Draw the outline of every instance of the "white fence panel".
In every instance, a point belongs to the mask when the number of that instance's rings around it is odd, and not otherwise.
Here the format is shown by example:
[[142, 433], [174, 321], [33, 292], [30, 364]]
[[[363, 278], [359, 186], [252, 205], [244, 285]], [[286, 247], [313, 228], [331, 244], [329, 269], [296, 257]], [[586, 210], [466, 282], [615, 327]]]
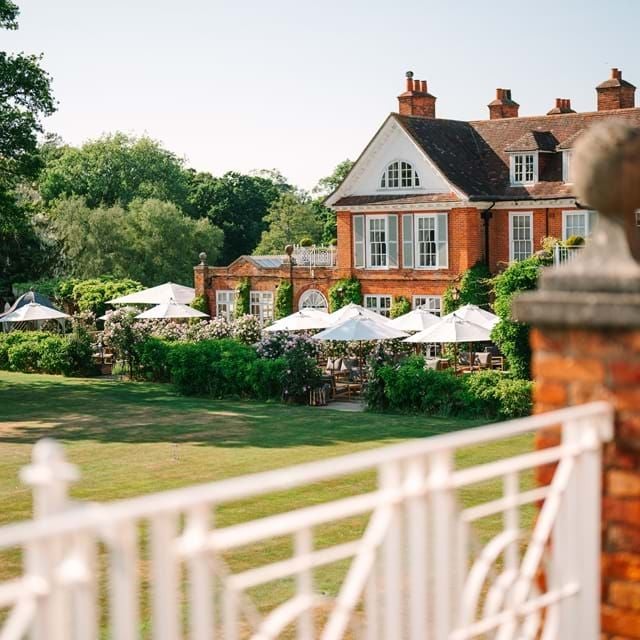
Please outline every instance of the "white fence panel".
[[[169, 640], [269, 640], [290, 631], [297, 640], [356, 638], [371, 640], [464, 640], [489, 637], [499, 640], [598, 639], [601, 447], [612, 435], [612, 408], [603, 402], [264, 473], [106, 504], [73, 504], [68, 498], [68, 484], [77, 478], [76, 469], [65, 461], [62, 448], [52, 441], [40, 441], [34, 448], [33, 464], [24, 469], [22, 479], [34, 489], [34, 520], [0, 527], [0, 550], [20, 549], [24, 560], [23, 576], [0, 584], [1, 640], [82, 640], [104, 636], [117, 640], [131, 640], [143, 636]], [[372, 490], [229, 526], [215, 526], [220, 508], [240, 500], [308, 486], [371, 471]], [[454, 466], [458, 450], [492, 443], [555, 426], [563, 430], [560, 446], [460, 469]], [[354, 539], [341, 539], [327, 547], [315, 545], [319, 528], [356, 517], [363, 518], [364, 533]], [[340, 561], [350, 563], [334, 598], [317, 591], [318, 570]], [[293, 593], [265, 612], [254, 600], [254, 593], [286, 578]], [[255, 544], [264, 545], [264, 556], [257, 565], [233, 570], [228, 558], [234, 551]], [[557, 465], [551, 485], [523, 487], [522, 479], [541, 465]], [[497, 497], [469, 502], [464, 493], [487, 482], [495, 483]], [[488, 517], [502, 525], [498, 534], [482, 541], [473, 527]], [[533, 508], [543, 500], [533, 531], [521, 526], [522, 507]], [[290, 541], [291, 556], [271, 559], [268, 544], [283, 539]], [[107, 594], [106, 611], [99, 611], [100, 589]], [[142, 577], [150, 575], [148, 590]]]

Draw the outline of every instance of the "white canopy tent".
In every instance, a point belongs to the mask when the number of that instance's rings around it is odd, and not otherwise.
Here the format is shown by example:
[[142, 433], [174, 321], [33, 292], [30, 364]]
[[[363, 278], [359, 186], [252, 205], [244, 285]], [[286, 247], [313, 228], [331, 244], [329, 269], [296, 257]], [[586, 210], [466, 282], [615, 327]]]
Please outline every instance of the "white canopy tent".
[[475, 305], [467, 304], [454, 311], [453, 314], [462, 319], [487, 328], [490, 330], [501, 320], [498, 316]]
[[39, 330], [44, 322], [52, 320], [58, 321], [62, 328], [64, 328], [64, 323], [70, 316], [54, 308], [48, 307], [35, 302], [30, 302], [1, 317], [0, 322], [4, 325], [28, 322], [34, 322]]
[[182, 304], [189, 304], [195, 299], [195, 289], [190, 287], [169, 282], [154, 287], [109, 300], [108, 304], [118, 305], [125, 304], [150, 304], [157, 305], [173, 301]]
[[266, 332], [291, 331], [297, 331], [323, 329], [328, 328], [330, 316], [325, 312], [320, 310], [309, 308], [305, 308], [301, 310], [276, 321], [265, 329]]
[[405, 331], [412, 332], [417, 332], [422, 331], [440, 322], [441, 318], [422, 308], [417, 308], [408, 313], [398, 317], [390, 321], [389, 326]]
[[345, 306], [330, 314], [329, 315], [329, 326], [334, 326], [350, 318], [358, 317], [362, 316], [370, 318], [379, 324], [385, 325], [390, 323], [389, 319], [360, 305], [354, 303], [350, 303]]
[[135, 319], [176, 319], [199, 318], [209, 317], [208, 314], [204, 313], [184, 304], [183, 305], [173, 300], [160, 304], [137, 315]]

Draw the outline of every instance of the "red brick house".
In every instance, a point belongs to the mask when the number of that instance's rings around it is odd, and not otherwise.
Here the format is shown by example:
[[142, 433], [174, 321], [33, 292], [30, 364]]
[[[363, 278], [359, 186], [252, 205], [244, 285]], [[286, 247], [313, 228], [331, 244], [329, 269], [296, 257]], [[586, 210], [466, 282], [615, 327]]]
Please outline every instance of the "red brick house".
[[325, 305], [329, 287], [341, 278], [355, 276], [361, 282], [365, 306], [386, 314], [394, 297], [403, 295], [415, 306], [425, 305], [438, 313], [443, 291], [474, 263], [484, 261], [494, 273], [510, 261], [526, 258], [540, 248], [543, 237], [589, 236], [595, 215], [581, 208], [571, 190], [571, 149], [581, 133], [597, 120], [615, 117], [640, 125], [640, 108], [635, 108], [635, 87], [624, 79], [620, 70], [614, 68], [610, 78], [597, 86], [597, 111], [585, 113], [572, 111], [569, 99], [558, 99], [547, 115], [518, 117], [519, 107], [508, 89], [497, 89], [496, 97], [489, 105], [489, 119], [469, 122], [436, 118], [436, 97], [428, 93], [426, 81], [415, 80], [408, 71], [405, 91], [399, 97], [399, 111], [389, 115], [357, 160], [347, 177], [325, 203], [336, 211], [338, 240], [336, 253], [295, 250], [293, 267], [286, 256], [242, 256], [227, 267], [212, 267], [202, 264], [195, 268], [195, 290], [207, 296], [212, 315], [226, 315], [233, 309], [234, 288], [242, 277], [250, 278], [252, 311], [266, 320], [271, 316], [276, 287], [282, 279], [294, 281], [294, 307]]

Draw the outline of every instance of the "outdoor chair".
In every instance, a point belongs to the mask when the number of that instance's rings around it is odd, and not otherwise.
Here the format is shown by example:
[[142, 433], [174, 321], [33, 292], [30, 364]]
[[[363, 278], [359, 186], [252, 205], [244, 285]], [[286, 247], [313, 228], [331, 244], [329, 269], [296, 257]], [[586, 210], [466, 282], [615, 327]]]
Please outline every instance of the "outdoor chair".
[[438, 358], [430, 358], [425, 360], [425, 368], [431, 370], [437, 370], [439, 369], [440, 361]]
[[343, 362], [343, 358], [328, 358], [325, 370], [327, 374], [332, 375], [332, 376], [337, 374], [341, 371]]
[[475, 356], [474, 365], [478, 367], [480, 370], [489, 369], [492, 367], [492, 358], [491, 353], [486, 352], [484, 353], [476, 353]]

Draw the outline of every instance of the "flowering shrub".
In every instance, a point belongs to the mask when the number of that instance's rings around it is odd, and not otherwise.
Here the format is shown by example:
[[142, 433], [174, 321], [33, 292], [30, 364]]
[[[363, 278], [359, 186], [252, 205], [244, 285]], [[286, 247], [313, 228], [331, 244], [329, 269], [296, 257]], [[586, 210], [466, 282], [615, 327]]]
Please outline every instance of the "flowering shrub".
[[104, 344], [112, 349], [123, 362], [128, 366], [131, 377], [137, 369], [139, 358], [139, 353], [143, 343], [150, 336], [150, 327], [147, 323], [137, 321], [135, 317], [139, 310], [128, 307], [124, 307], [108, 314], [105, 324], [103, 335]]
[[262, 332], [262, 329], [258, 318], [252, 315], [247, 314], [235, 319], [233, 324], [232, 333], [233, 338], [244, 344], [254, 344], [260, 340]]
[[188, 335], [188, 339], [198, 341], [198, 340], [223, 339], [232, 337], [233, 326], [223, 317], [219, 316], [213, 318], [209, 321], [200, 321], [189, 326]]
[[189, 332], [189, 324], [182, 322], [178, 322], [161, 319], [139, 321], [139, 323], [149, 335], [163, 340], [172, 341], [187, 340]]
[[286, 363], [286, 367], [281, 374], [282, 393], [284, 401], [306, 404], [309, 397], [309, 391], [319, 386], [320, 382], [321, 374], [320, 370], [315, 359], [307, 355], [304, 348], [297, 348], [286, 352], [283, 359]]
[[310, 357], [317, 357], [320, 349], [319, 342], [314, 340], [308, 335], [301, 333], [275, 332], [277, 333], [267, 333], [256, 346], [256, 351], [259, 357], [264, 358], [275, 359], [281, 357], [294, 350], [299, 351]]

